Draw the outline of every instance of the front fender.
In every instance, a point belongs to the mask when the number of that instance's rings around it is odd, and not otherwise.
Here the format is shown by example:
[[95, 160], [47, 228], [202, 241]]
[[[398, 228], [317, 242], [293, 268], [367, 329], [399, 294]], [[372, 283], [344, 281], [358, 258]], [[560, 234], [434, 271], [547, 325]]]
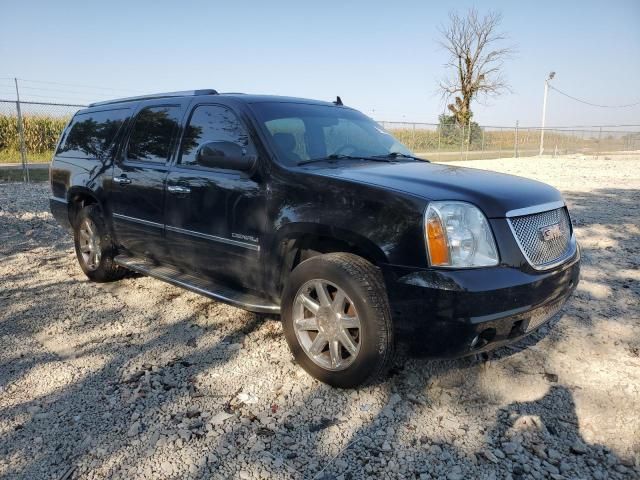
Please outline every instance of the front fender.
[[275, 232], [271, 247], [272, 252], [274, 247], [280, 245], [292, 240], [297, 240], [309, 236], [326, 237], [334, 240], [352, 245], [377, 264], [388, 263], [388, 260], [384, 252], [381, 248], [368, 238], [356, 232], [346, 229], [331, 225], [309, 222], [293, 222], [285, 225]]

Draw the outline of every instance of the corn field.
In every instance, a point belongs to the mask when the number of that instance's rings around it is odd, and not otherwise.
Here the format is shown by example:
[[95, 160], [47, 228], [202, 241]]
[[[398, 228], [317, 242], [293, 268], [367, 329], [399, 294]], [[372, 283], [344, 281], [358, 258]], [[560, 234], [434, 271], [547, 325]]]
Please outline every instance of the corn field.
[[[58, 138], [68, 119], [69, 118], [54, 118], [46, 116], [30, 115], [23, 116], [24, 139], [26, 148], [28, 152], [37, 153], [45, 153], [52, 152], [56, 144]], [[0, 115], [0, 150], [6, 150], [19, 152], [21, 147], [17, 118], [4, 115]]]
[[[46, 104], [31, 102], [21, 102], [21, 107], [24, 144], [28, 162], [34, 162], [49, 161], [62, 131], [71, 117], [81, 107], [73, 105]], [[0, 163], [21, 163], [21, 142], [16, 101], [0, 101]]]

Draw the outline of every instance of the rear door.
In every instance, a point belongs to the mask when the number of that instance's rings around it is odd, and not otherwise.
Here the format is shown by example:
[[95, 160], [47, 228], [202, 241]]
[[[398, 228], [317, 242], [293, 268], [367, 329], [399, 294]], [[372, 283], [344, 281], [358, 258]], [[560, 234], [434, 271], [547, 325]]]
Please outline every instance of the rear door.
[[169, 164], [175, 154], [183, 109], [183, 101], [167, 103], [146, 104], [141, 107], [134, 118], [128, 135], [114, 165], [111, 192], [111, 204], [117, 242], [129, 253], [155, 260], [162, 260], [168, 254], [164, 240], [164, 207], [165, 185]]
[[196, 272], [203, 277], [223, 280], [237, 285], [256, 289], [259, 278], [260, 241], [265, 223], [266, 206], [264, 186], [256, 172], [248, 172], [227, 168], [215, 168], [203, 163], [197, 154], [199, 147], [208, 142], [232, 142], [248, 155], [255, 155], [255, 150], [246, 127], [229, 107], [215, 104], [195, 104], [191, 110], [185, 129], [179, 155], [168, 176], [166, 203], [166, 234], [175, 262], [191, 272]]

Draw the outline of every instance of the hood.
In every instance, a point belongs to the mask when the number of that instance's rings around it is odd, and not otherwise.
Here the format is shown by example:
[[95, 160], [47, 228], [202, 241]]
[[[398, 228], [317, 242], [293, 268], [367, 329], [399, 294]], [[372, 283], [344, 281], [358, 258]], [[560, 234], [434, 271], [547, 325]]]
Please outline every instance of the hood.
[[427, 200], [455, 200], [469, 202], [479, 207], [488, 218], [503, 218], [508, 211], [551, 202], [562, 201], [562, 196], [556, 189], [544, 183], [516, 176], [476, 169], [423, 162], [377, 163], [365, 162], [356, 164], [351, 163], [320, 168], [314, 167], [314, 174], [354, 181], [360, 183], [380, 186], [419, 196]]

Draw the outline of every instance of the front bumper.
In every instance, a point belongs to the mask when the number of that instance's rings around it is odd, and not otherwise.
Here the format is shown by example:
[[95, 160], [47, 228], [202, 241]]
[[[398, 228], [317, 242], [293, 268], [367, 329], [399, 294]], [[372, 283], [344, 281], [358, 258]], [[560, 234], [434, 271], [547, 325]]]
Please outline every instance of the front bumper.
[[580, 268], [580, 254], [577, 248], [575, 254], [564, 263], [551, 270], [543, 272], [528, 272], [522, 269], [501, 266], [488, 268], [460, 270], [418, 270], [390, 265], [382, 266], [395, 325], [400, 338], [406, 341], [421, 354], [436, 358], [452, 358], [493, 349], [515, 341], [531, 333], [559, 313], [565, 302], [578, 285]]

